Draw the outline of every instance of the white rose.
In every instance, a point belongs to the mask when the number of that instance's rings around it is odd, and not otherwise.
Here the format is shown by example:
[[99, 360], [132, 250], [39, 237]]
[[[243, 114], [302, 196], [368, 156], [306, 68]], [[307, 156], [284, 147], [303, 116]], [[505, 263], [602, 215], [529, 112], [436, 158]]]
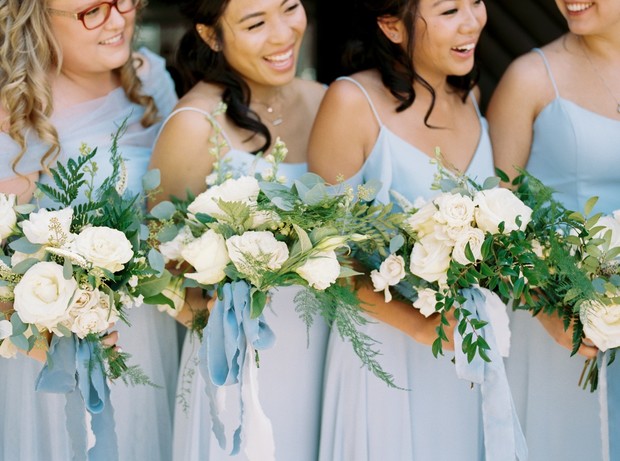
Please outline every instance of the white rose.
[[187, 226], [183, 226], [173, 240], [159, 244], [159, 250], [163, 257], [166, 263], [170, 261], [183, 261], [182, 252], [183, 248], [192, 241], [194, 240], [194, 238], [189, 227]]
[[436, 312], [436, 296], [437, 292], [429, 288], [425, 288], [418, 291], [418, 297], [413, 304], [414, 307], [420, 310], [421, 313], [426, 317], [428, 317]]
[[210, 216], [214, 216], [222, 212], [218, 204], [220, 200], [227, 202], [242, 202], [250, 205], [255, 204], [260, 191], [259, 184], [255, 177], [245, 176], [238, 179], [230, 179], [219, 185], [213, 186], [197, 196], [193, 202], [188, 207], [188, 211], [193, 214], [202, 213], [206, 214]]
[[[504, 233], [508, 233], [516, 229], [524, 230], [531, 219], [532, 210], [513, 194], [510, 190], [503, 188], [496, 188], [494, 189], [481, 191], [477, 192], [474, 198], [474, 202], [476, 206], [475, 217], [477, 226], [485, 232], [495, 234], [499, 232], [498, 227], [501, 222], [504, 222]], [[521, 220], [521, 225], [517, 227], [516, 219], [519, 215]]]
[[474, 203], [471, 198], [460, 194], [451, 194], [447, 193], [439, 196], [434, 201], [438, 208], [435, 214], [436, 221], [449, 227], [454, 228], [464, 228], [470, 226], [474, 217]]
[[80, 232], [76, 238], [74, 244], [75, 251], [85, 258], [96, 267], [102, 268], [114, 273], [124, 269], [124, 264], [131, 260], [134, 254], [131, 243], [121, 231], [105, 227], [88, 227]]
[[584, 326], [584, 332], [586, 337], [593, 341], [594, 344], [602, 351], [620, 346], [620, 305], [614, 305], [608, 306], [596, 301], [589, 301], [583, 303], [580, 310], [580, 319]]
[[13, 334], [13, 328], [11, 322], [8, 320], [0, 320], [0, 340], [8, 338]]
[[340, 265], [337, 259], [336, 253], [332, 250], [328, 250], [316, 254], [306, 260], [304, 264], [295, 270], [300, 276], [308, 282], [311, 287], [320, 290], [324, 290], [334, 283], [340, 274]]
[[201, 236], [187, 244], [181, 251], [182, 258], [192, 265], [196, 272], [185, 274], [185, 277], [193, 279], [202, 284], [208, 285], [220, 282], [225, 276], [224, 270], [230, 261], [224, 237], [211, 229]]
[[8, 359], [17, 357], [18, 350], [16, 346], [12, 342], [9, 338], [6, 339], [0, 342], [0, 357], [6, 358]]
[[63, 274], [63, 267], [53, 262], [40, 262], [31, 267], [24, 275], [14, 289], [14, 308], [23, 322], [40, 325], [50, 330], [65, 318], [70, 309], [72, 299], [78, 287], [77, 282], [73, 278], [66, 280]]
[[94, 309], [79, 311], [77, 314], [71, 327], [71, 331], [76, 334], [79, 338], [83, 338], [90, 334], [97, 334], [106, 330], [111, 322], [109, 320], [109, 310], [100, 307]]
[[41, 209], [37, 212], [31, 213], [28, 220], [25, 220], [22, 224], [24, 234], [31, 243], [38, 244], [50, 244], [55, 246], [64, 244], [70, 240], [72, 236], [70, 230], [73, 214], [72, 208], [67, 208], [57, 211], [49, 211], [45, 209]]
[[424, 237], [419, 241], [415, 243], [411, 253], [410, 264], [410, 272], [415, 275], [431, 282], [439, 281], [441, 283], [445, 283], [451, 258], [452, 247], [444, 241], [438, 239], [432, 234]]
[[463, 265], [467, 265], [471, 263], [467, 258], [465, 254], [465, 250], [468, 243], [476, 261], [482, 260], [482, 255], [481, 250], [485, 239], [485, 235], [483, 231], [477, 228], [470, 228], [466, 229], [456, 238], [452, 254], [452, 258], [457, 262]]
[[433, 202], [427, 204], [405, 220], [404, 224], [412, 231], [416, 232], [420, 238], [433, 232], [436, 224], [434, 217], [437, 209]]
[[602, 238], [607, 231], [611, 231], [611, 239], [609, 247], [611, 249], [616, 247], [620, 247], [620, 223], [614, 217], [610, 216], [603, 216], [597, 221], [597, 226], [602, 226], [605, 228], [595, 235], [595, 238]]
[[277, 271], [289, 257], [289, 252], [286, 244], [277, 240], [271, 232], [263, 231], [249, 231], [239, 236], [233, 236], [226, 241], [226, 245], [228, 249], [230, 258], [237, 269], [242, 273], [250, 277], [257, 275], [266, 270], [273, 271]]
[[16, 196], [13, 194], [7, 194], [0, 193], [0, 241], [6, 238], [14, 233], [16, 229], [17, 216], [14, 209], [16, 201]]
[[392, 254], [381, 263], [379, 270], [373, 270], [370, 275], [374, 286], [374, 291], [384, 291], [385, 301], [386, 303], [391, 301], [392, 297], [388, 286], [393, 286], [399, 283], [405, 276], [405, 260], [400, 256]]

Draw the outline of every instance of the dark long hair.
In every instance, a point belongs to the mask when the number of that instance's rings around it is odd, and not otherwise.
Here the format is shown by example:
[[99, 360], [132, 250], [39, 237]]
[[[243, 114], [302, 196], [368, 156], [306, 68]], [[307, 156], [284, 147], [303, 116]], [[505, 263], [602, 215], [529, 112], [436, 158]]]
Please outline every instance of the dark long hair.
[[[344, 64], [351, 73], [369, 69], [377, 69], [385, 86], [399, 102], [396, 111], [401, 112], [410, 107], [416, 99], [416, 93], [413, 86], [415, 80], [430, 93], [432, 98], [430, 106], [424, 118], [424, 124], [429, 127], [428, 120], [434, 108], [436, 96], [433, 87], [416, 72], [413, 61], [413, 51], [415, 43], [415, 23], [420, 0], [357, 0], [355, 9], [358, 16], [355, 38], [348, 43], [344, 56]], [[394, 43], [388, 39], [378, 25], [378, 19], [385, 16], [391, 16], [402, 20], [407, 33], [407, 42], [405, 47]], [[474, 66], [471, 72], [464, 76], [448, 76], [448, 82], [459, 94], [464, 103], [472, 88], [476, 85], [479, 73], [478, 67]]]
[[262, 123], [259, 116], [249, 107], [251, 96], [250, 88], [241, 76], [229, 65], [221, 51], [215, 51], [206, 44], [196, 31], [196, 25], [201, 24], [211, 27], [215, 30], [216, 38], [219, 43], [223, 42], [220, 20], [231, 0], [185, 0], [179, 4], [181, 13], [190, 21], [191, 26], [185, 33], [180, 42], [176, 57], [176, 64], [182, 80], [183, 92], [187, 91], [197, 83], [201, 81], [218, 84], [224, 87], [222, 99], [227, 106], [226, 115], [239, 127], [250, 131], [254, 133], [249, 139], [258, 134], [266, 141], [254, 154], [267, 149], [271, 143], [271, 134], [266, 125]]

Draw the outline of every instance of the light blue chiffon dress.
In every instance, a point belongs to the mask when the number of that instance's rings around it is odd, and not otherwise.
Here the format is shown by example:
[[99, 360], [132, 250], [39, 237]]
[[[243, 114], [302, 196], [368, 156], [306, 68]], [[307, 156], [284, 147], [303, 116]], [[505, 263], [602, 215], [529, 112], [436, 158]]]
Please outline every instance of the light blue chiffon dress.
[[[275, 444], [275, 460], [280, 461], [316, 461], [318, 454], [323, 368], [327, 345], [328, 329], [322, 318], [317, 318], [309, 330], [295, 311], [294, 298], [300, 288], [293, 286], [281, 288], [271, 294], [271, 301], [264, 313], [267, 323], [276, 336], [275, 346], [261, 352], [258, 373], [259, 399], [266, 416], [271, 420]], [[204, 380], [197, 367], [200, 344], [195, 335], [187, 334], [183, 348], [179, 378], [177, 407], [175, 413], [174, 444], [174, 461], [189, 461], [248, 460], [244, 453], [233, 456], [221, 448], [211, 431], [211, 418], [209, 414], [209, 398], [206, 394]], [[248, 174], [263, 171], [271, 165], [242, 150], [230, 149], [224, 157], [230, 160], [229, 166], [238, 174]], [[280, 164], [279, 174], [284, 175], [289, 183], [307, 172], [306, 163]], [[213, 122], [217, 123], [209, 114], [194, 108], [182, 108], [202, 113]], [[221, 132], [225, 139], [232, 146], [225, 133]]]
[[[601, 437], [601, 421], [599, 415], [599, 394], [580, 389], [578, 381], [584, 366], [584, 358], [580, 356], [570, 357], [570, 352], [556, 343], [537, 320], [525, 312], [514, 312], [511, 319], [512, 339], [511, 355], [506, 362], [506, 369], [530, 451], [530, 461], [560, 460], [564, 461], [591, 460], [602, 460]], [[555, 99], [541, 111], [534, 123], [532, 147], [527, 170], [546, 184], [557, 191], [556, 198], [569, 209], [583, 211], [585, 203], [592, 195], [600, 197], [594, 211], [609, 213], [620, 208], [620, 169], [617, 164], [620, 142], [620, 121], [607, 118], [583, 108], [560, 95], [549, 64], [541, 50], [536, 50], [543, 58], [555, 91]], [[620, 367], [615, 363], [609, 367], [609, 386], [616, 394], [609, 394], [610, 402], [620, 404], [620, 393], [617, 388], [620, 384]], [[620, 443], [620, 428], [616, 425], [610, 432], [612, 443]]]
[[[430, 347], [419, 343], [400, 331], [382, 322], [372, 320], [362, 331], [380, 343], [376, 347], [382, 352], [378, 359], [384, 370], [393, 374], [395, 383], [406, 390], [393, 389], [362, 367], [350, 344], [343, 341], [337, 333], [330, 334], [326, 361], [320, 454], [320, 461], [478, 461], [484, 459], [484, 446], [480, 388], [458, 378], [452, 360], [454, 354], [446, 350], [444, 357], [434, 358]], [[359, 86], [366, 96], [381, 129], [373, 149], [359, 172], [346, 182], [356, 185], [374, 179], [382, 181], [382, 188], [376, 200], [386, 203], [390, 200], [389, 190], [394, 189], [412, 202], [419, 197], [429, 199], [437, 193], [430, 190], [436, 170], [428, 155], [401, 139], [383, 124], [368, 94], [357, 81], [346, 79]], [[483, 180], [494, 174], [490, 141], [487, 132], [486, 122], [478, 113], [482, 130], [476, 151], [466, 172], [473, 179]]]
[[[131, 355], [130, 363], [139, 365], [158, 387], [146, 386], [129, 387], [121, 382], [111, 383], [111, 399], [114, 409], [119, 447], [119, 459], [125, 461], [166, 461], [171, 459], [174, 402], [178, 369], [178, 344], [176, 322], [152, 306], [145, 305], [128, 311], [129, 327], [120, 321], [115, 327], [119, 332], [118, 345]], [[16, 359], [0, 359], [0, 461], [33, 460], [66, 461], [71, 459], [69, 440], [65, 426], [65, 399], [63, 395], [34, 392], [35, 380], [42, 367], [41, 363], [19, 354]], [[126, 118], [128, 129], [119, 141], [120, 149], [126, 161], [129, 191], [141, 191], [141, 179], [147, 170], [153, 144], [161, 122], [145, 129], [139, 122], [145, 108], [128, 100], [122, 88], [117, 88], [104, 97], [74, 106], [53, 115], [52, 122], [58, 131], [62, 150], [58, 161], [79, 155], [80, 143], [85, 142], [91, 147], [99, 147], [95, 159], [99, 167], [96, 179], [100, 182], [110, 174], [111, 168], [107, 159], [111, 136]], [[142, 79], [144, 93], [153, 96], [161, 116], [165, 117], [173, 109], [176, 99], [173, 83], [165, 68], [164, 60], [146, 49], [140, 49], [141, 54], [145, 56], [149, 71]], [[18, 171], [24, 174], [40, 170], [40, 159], [47, 148], [31, 133], [28, 138], [28, 152], [18, 166]], [[0, 133], [1, 159], [0, 180], [12, 177], [11, 162], [18, 149], [6, 133]], [[40, 181], [49, 184], [53, 181], [44, 174]], [[43, 201], [42, 206], [51, 204]]]

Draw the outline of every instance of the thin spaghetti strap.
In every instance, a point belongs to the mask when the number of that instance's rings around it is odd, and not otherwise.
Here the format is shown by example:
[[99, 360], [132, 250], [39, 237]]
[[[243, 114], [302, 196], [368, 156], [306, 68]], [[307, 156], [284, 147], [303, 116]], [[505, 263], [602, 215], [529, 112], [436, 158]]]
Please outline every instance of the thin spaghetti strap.
[[354, 79], [350, 77], [340, 77], [336, 80], [345, 80], [350, 82], [356, 85], [362, 92], [365, 96], [374, 115], [380, 127], [383, 126], [382, 122], [374, 105], [368, 93], [364, 87], [360, 83]]
[[477, 114], [479, 119], [483, 118], [476, 98], [473, 92], [470, 92], [469, 94], [470, 98], [472, 101]]
[[543, 51], [539, 48], [534, 48], [533, 51], [539, 54], [542, 58], [548, 74], [556, 95], [556, 97], [560, 98], [559, 92], [548, 61]]
[[205, 116], [209, 121], [213, 125], [219, 129], [222, 136], [230, 148], [232, 145], [229, 138], [215, 118], [208, 112], [198, 108], [192, 107], [182, 107], [177, 109], [176, 109], [168, 115], [162, 124], [159, 133], [161, 133], [164, 127], [169, 120], [175, 115], [179, 113], [189, 111], [193, 112], [197, 112]]

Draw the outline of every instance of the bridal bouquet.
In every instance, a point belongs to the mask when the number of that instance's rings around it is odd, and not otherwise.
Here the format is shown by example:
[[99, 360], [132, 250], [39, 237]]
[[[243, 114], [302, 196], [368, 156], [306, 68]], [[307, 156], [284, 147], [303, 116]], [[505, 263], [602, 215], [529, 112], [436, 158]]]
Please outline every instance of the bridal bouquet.
[[[161, 202], [151, 210], [153, 229], [159, 241], [159, 250], [167, 261], [184, 268], [182, 287], [200, 287], [217, 299], [203, 331], [200, 368], [210, 393], [216, 395], [222, 386], [239, 385], [241, 407], [244, 415], [240, 423], [252, 421], [252, 414], [263, 423], [254, 423], [250, 431], [258, 431], [270, 427], [260, 408], [256, 391], [252, 390], [260, 351], [272, 347], [275, 337], [263, 315], [271, 290], [292, 285], [303, 287], [295, 298], [295, 308], [309, 325], [320, 315], [350, 341], [355, 351], [369, 369], [392, 386], [392, 376], [383, 371], [377, 361], [372, 340], [355, 327], [366, 322], [360, 303], [346, 279], [357, 274], [343, 259], [352, 244], [373, 238], [364, 235], [367, 228], [378, 229], [383, 221], [374, 213], [379, 210], [355, 199], [352, 191], [345, 189], [336, 194], [316, 175], [306, 174], [287, 185], [277, 171], [287, 152], [285, 145], [277, 139], [272, 151], [262, 158], [271, 166], [261, 174], [237, 176], [226, 167], [216, 143], [212, 153], [216, 159], [214, 173], [206, 181], [209, 188], [204, 192], [183, 202]], [[224, 448], [225, 442], [223, 432], [219, 431], [218, 409], [213, 406], [214, 432]], [[272, 452], [255, 447], [255, 459], [270, 459]], [[238, 429], [245, 439], [248, 435], [239, 425]], [[378, 231], [374, 235], [379, 240], [384, 237]], [[234, 452], [239, 449], [236, 437]], [[211, 398], [214, 406], [218, 398]], [[264, 441], [272, 439], [265, 434]]]
[[[551, 315], [559, 315], [563, 320], [566, 328], [573, 326], [573, 346], [572, 355], [576, 354], [583, 341], [589, 340], [603, 352], [609, 363], [614, 360], [616, 351], [620, 344], [620, 212], [616, 211], [610, 215], [592, 212], [598, 198], [592, 197], [587, 201], [583, 212], [569, 211], [551, 197], [553, 192], [530, 175], [524, 172], [513, 181], [518, 187], [516, 193], [532, 206], [536, 217], [534, 230], [541, 245], [548, 271], [548, 281], [539, 287], [534, 298], [524, 306], [535, 314], [542, 311]], [[593, 391], [597, 388], [601, 360], [587, 360], [580, 382]]]
[[113, 174], [97, 189], [92, 182], [97, 167], [93, 160], [96, 151], [83, 146], [80, 158], [68, 160], [66, 166], [60, 163], [50, 171], [56, 186], [37, 184], [39, 192], [61, 206], [57, 208], [37, 208], [32, 204], [16, 206], [14, 196], [0, 195], [0, 235], [4, 241], [0, 256], [0, 301], [11, 303], [10, 310], [3, 312], [4, 320], [0, 321], [0, 355], [13, 358], [18, 349], [30, 351], [37, 347], [48, 351], [48, 366], [53, 368], [53, 357], [49, 351], [57, 345], [59, 338], [74, 340], [77, 347], [90, 349], [88, 368], [99, 368], [110, 378], [120, 378], [130, 384], [146, 384], [151, 382], [136, 366], [126, 366], [127, 354], [102, 344], [102, 338], [111, 325], [125, 318], [125, 310], [140, 305], [167, 284], [162, 262], [156, 270], [149, 260], [148, 231], [141, 223], [143, 201], [139, 195], [122, 194], [125, 182], [123, 161], [117, 150], [115, 141], [112, 152]]
[[[418, 199], [414, 206], [403, 197], [393, 192], [396, 201], [404, 211], [399, 233], [391, 239], [386, 258], [366, 257], [366, 264], [373, 268], [371, 276], [375, 291], [385, 291], [386, 302], [391, 299], [391, 286], [398, 295], [408, 300], [426, 316], [439, 312], [441, 320], [432, 349], [434, 355], [442, 354], [442, 342], [448, 340], [445, 329], [449, 324], [447, 313], [452, 312], [458, 324], [457, 330], [462, 339], [461, 348], [471, 362], [476, 354], [488, 361], [489, 344], [481, 332], [490, 319], [482, 319], [471, 310], [480, 292], [487, 303], [498, 307], [493, 310], [489, 309], [486, 315], [499, 319], [496, 326], [509, 336], [506, 314], [496, 313], [505, 308], [503, 304], [523, 296], [530, 300], [530, 291], [544, 278], [545, 270], [536, 241], [529, 229], [532, 211], [508, 189], [498, 188], [499, 178], [491, 177], [480, 185], [464, 175], [450, 172], [438, 163], [438, 173], [434, 186], [441, 193], [427, 203]], [[495, 334], [503, 355], [507, 354], [507, 339]]]

